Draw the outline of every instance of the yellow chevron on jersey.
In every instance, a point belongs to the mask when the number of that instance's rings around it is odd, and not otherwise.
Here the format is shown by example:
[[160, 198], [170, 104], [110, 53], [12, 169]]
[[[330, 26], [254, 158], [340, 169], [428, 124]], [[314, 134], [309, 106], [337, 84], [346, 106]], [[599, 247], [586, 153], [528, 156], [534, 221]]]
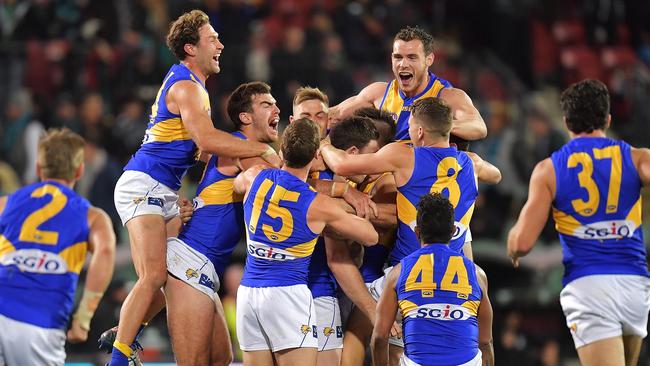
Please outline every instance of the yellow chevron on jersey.
[[0, 256], [1, 258], [4, 254], [16, 251], [16, 249], [13, 245], [4, 235], [0, 235]]
[[85, 241], [74, 244], [67, 248], [62, 251], [58, 254], [66, 263], [69, 271], [79, 274], [85, 262], [87, 250], [87, 242]]
[[299, 244], [292, 247], [284, 248], [287, 252], [298, 258], [302, 258], [310, 256], [313, 252], [318, 239], [319, 238], [314, 238], [314, 239], [305, 243]]
[[149, 129], [149, 137], [151, 142], [169, 142], [183, 140], [189, 140], [192, 138], [179, 117], [175, 118], [168, 119], [159, 122]]
[[205, 205], [214, 205], [216, 204], [221, 205], [243, 201], [243, 195], [235, 193], [233, 189], [234, 177], [220, 180], [209, 185], [200, 192], [199, 196]]

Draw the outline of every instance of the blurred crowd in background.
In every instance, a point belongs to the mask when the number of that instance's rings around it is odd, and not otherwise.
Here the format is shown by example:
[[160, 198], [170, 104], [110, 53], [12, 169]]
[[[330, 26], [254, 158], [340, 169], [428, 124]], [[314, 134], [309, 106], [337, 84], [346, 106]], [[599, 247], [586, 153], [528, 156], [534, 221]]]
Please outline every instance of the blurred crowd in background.
[[[441, 0], [418, 1], [398, 0], [228, 0], [187, 1], [183, 0], [1, 0], [0, 5], [0, 177], [0, 194], [9, 194], [23, 184], [38, 180], [34, 169], [37, 141], [42, 131], [50, 127], [68, 127], [86, 138], [86, 172], [75, 189], [112, 216], [119, 240], [116, 276], [96, 314], [88, 343], [68, 348], [69, 359], [100, 361], [93, 342], [103, 330], [117, 324], [119, 309], [135, 276], [129, 256], [127, 232], [122, 229], [113, 204], [113, 189], [126, 161], [140, 146], [151, 105], [170, 65], [177, 62], [167, 48], [164, 39], [171, 21], [184, 12], [196, 8], [207, 12], [225, 47], [220, 59], [222, 72], [208, 79], [214, 125], [229, 131], [234, 127], [223, 110], [229, 93], [240, 83], [253, 80], [268, 82], [281, 110], [281, 123], [287, 125], [294, 91], [303, 84], [324, 89], [333, 105], [357, 92], [370, 82], [391, 80], [390, 57], [393, 35], [405, 25], [420, 25], [435, 36], [433, 72], [469, 94], [488, 125], [488, 138], [469, 147], [500, 168], [504, 179], [495, 187], [482, 186], [471, 226], [476, 260], [488, 273], [495, 312], [495, 348], [498, 365], [577, 365], [577, 358], [557, 300], [561, 284], [560, 250], [552, 223], [545, 229], [542, 245], [515, 271], [506, 257], [504, 236], [527, 195], [528, 180], [534, 166], [567, 141], [559, 108], [559, 93], [571, 83], [586, 78], [598, 78], [608, 85], [612, 98], [612, 135], [639, 147], [650, 147], [650, 1], [626, 0]], [[172, 360], [163, 313], [144, 335], [145, 360]], [[234, 304], [245, 252], [235, 252], [234, 264], [227, 272], [220, 292], [234, 334]], [[184, 185], [184, 196], [192, 198], [203, 166], [191, 170]], [[650, 365], [647, 343], [639, 359]]]

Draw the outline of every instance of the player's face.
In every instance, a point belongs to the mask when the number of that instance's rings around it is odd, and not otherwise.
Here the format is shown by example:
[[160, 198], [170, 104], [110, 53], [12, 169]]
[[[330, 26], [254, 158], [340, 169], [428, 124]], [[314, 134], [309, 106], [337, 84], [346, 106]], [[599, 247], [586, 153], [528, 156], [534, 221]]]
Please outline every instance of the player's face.
[[319, 126], [321, 139], [325, 137], [327, 132], [328, 116], [328, 106], [320, 100], [314, 99], [310, 100], [306, 100], [299, 104], [293, 107], [293, 119], [307, 118], [313, 121]]
[[196, 47], [196, 57], [197, 63], [206, 75], [215, 74], [220, 73], [219, 57], [224, 47], [218, 38], [218, 34], [209, 23], [202, 26], [199, 30], [199, 41]]
[[407, 42], [402, 40], [396, 40], [393, 45], [392, 60], [392, 70], [401, 90], [406, 94], [416, 92], [418, 88], [427, 82], [427, 74], [428, 68], [432, 65], [434, 57], [433, 54], [425, 55], [423, 44], [420, 40], [412, 40]]
[[278, 131], [279, 115], [280, 111], [276, 104], [276, 101], [271, 94], [257, 94], [252, 97], [252, 113], [250, 113], [252, 121], [252, 125], [255, 130], [258, 141], [266, 143], [274, 142], [278, 140]]
[[379, 149], [379, 145], [377, 140], [371, 140], [368, 144], [361, 149], [359, 150], [359, 154], [365, 154], [374, 153], [378, 151]]

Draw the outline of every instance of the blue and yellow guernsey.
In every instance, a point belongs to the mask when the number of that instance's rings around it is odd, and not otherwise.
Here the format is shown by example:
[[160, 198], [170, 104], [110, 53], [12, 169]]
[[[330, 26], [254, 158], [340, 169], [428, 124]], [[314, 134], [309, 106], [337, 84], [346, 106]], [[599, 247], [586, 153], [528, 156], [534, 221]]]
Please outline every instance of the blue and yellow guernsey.
[[553, 204], [553, 215], [563, 249], [565, 271], [563, 281], [564, 285], [580, 277], [591, 275], [613, 274], [649, 276], [646, 261], [646, 252], [642, 232], [642, 203], [640, 193], [642, 183], [632, 160], [631, 149], [627, 143], [606, 138], [583, 137], [574, 139], [557, 151], [551, 157], [555, 171], [556, 181], [556, 192]]
[[[338, 288], [336, 280], [327, 263], [327, 258], [324, 238], [320, 235], [311, 257], [308, 274], [308, 286], [314, 298], [326, 296], [331, 297], [336, 297]], [[312, 172], [310, 176], [314, 179], [325, 180], [333, 180], [334, 174], [331, 170], [327, 169], [323, 171]]]
[[[359, 269], [361, 276], [363, 277], [364, 283], [369, 283], [383, 276], [383, 272], [389, 252], [388, 248], [380, 243], [369, 247], [364, 247], [362, 263]], [[363, 187], [362, 192], [371, 195], [375, 186], [383, 176], [391, 173], [385, 173], [375, 180], [367, 184]]]
[[[243, 228], [244, 219], [242, 202], [243, 197], [233, 191], [234, 176], [223, 175], [218, 169], [218, 158], [213, 154], [205, 168], [203, 176], [199, 184], [194, 202], [194, 212], [191, 219], [183, 228], [178, 237], [189, 246], [203, 254], [211, 261], [220, 277], [222, 276], [229, 261], [233, 251], [243, 234]], [[239, 132], [234, 132], [233, 135], [246, 141], [246, 136]]]
[[397, 199], [397, 211], [398, 219], [397, 240], [390, 256], [390, 264], [394, 265], [403, 258], [418, 249], [420, 245], [414, 231], [416, 223], [417, 205], [422, 195], [434, 192], [440, 192], [449, 199], [454, 207], [455, 232], [450, 243], [450, 249], [460, 253], [465, 242], [476, 199], [478, 192], [477, 183], [472, 161], [465, 152], [459, 151], [454, 147], [443, 148], [427, 147], [413, 147], [415, 161], [412, 176], [406, 184], [398, 188]]
[[429, 244], [401, 260], [401, 269], [396, 285], [398, 307], [403, 319], [404, 353], [411, 360], [421, 365], [459, 365], [472, 360], [478, 353], [478, 310], [483, 294], [477, 278], [475, 266], [472, 261], [443, 244]]
[[161, 183], [174, 190], [178, 190], [181, 185], [181, 180], [187, 171], [195, 162], [199, 155], [197, 147], [183, 123], [180, 115], [170, 112], [166, 103], [166, 97], [170, 87], [177, 82], [184, 80], [190, 80], [200, 85], [202, 93], [202, 102], [207, 115], [211, 114], [210, 102], [208, 93], [204, 86], [196, 75], [181, 63], [173, 65], [167, 74], [152, 106], [150, 118], [141, 147], [126, 165], [124, 170], [142, 171]]
[[310, 259], [319, 235], [308, 227], [307, 212], [317, 194], [308, 184], [288, 172], [277, 169], [265, 169], [260, 172], [253, 182], [244, 203], [244, 212], [247, 240], [247, 257], [245, 269], [241, 284], [250, 287], [273, 287], [306, 284]]
[[8, 197], [5, 209], [0, 218], [0, 314], [12, 319], [44, 328], [65, 329], [74, 304], [74, 297], [79, 275], [85, 261], [89, 235], [88, 216], [89, 202], [64, 185], [51, 181], [45, 181], [24, 187]]
[[434, 74], [429, 71], [428, 74], [429, 78], [429, 82], [422, 92], [412, 97], [408, 97], [399, 89], [399, 85], [396, 80], [392, 80], [387, 86], [379, 108], [388, 112], [392, 115], [396, 122], [396, 130], [395, 141], [409, 142], [410, 138], [408, 132], [408, 120], [410, 116], [411, 106], [415, 101], [430, 97], [438, 97], [441, 91], [445, 88], [452, 87], [451, 83], [446, 80], [439, 78]]

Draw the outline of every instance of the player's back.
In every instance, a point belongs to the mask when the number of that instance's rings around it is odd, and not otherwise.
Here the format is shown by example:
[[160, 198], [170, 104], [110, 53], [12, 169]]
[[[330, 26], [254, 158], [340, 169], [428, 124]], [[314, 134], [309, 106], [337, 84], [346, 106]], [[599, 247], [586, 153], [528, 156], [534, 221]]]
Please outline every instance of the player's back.
[[391, 114], [395, 120], [396, 126], [395, 140], [406, 142], [411, 141], [408, 132], [408, 120], [410, 116], [411, 106], [415, 101], [430, 97], [438, 97], [441, 91], [445, 88], [452, 87], [451, 83], [446, 80], [437, 77], [434, 73], [428, 72], [429, 78], [427, 85], [423, 91], [417, 95], [412, 97], [408, 97], [399, 89], [399, 85], [396, 80], [392, 80], [387, 86], [378, 109], [385, 110]]
[[641, 225], [642, 221], [641, 216], [642, 208], [640, 190], [642, 185], [631, 155], [631, 148], [627, 143], [607, 138], [592, 137], [574, 138], [551, 156], [556, 178], [556, 192], [553, 204], [553, 215], [563, 248], [565, 269], [564, 284], [583, 276], [601, 274], [626, 274], [648, 276], [646, 254]]
[[169, 90], [174, 84], [180, 81], [187, 80], [197, 83], [201, 86], [204, 108], [207, 114], [210, 115], [210, 104], [208, 92], [198, 77], [193, 74], [186, 66], [181, 63], [173, 65], [167, 74], [152, 106], [150, 120], [141, 146], [125, 167], [124, 170], [133, 170], [145, 173], [173, 190], [178, 190], [181, 184], [181, 180], [188, 168], [192, 166], [198, 157], [197, 147], [183, 123], [180, 114], [173, 113], [167, 108], [166, 97]]
[[398, 221], [397, 240], [390, 256], [390, 264], [393, 265], [419, 248], [419, 241], [414, 232], [417, 211], [416, 206], [421, 196], [433, 192], [440, 192], [448, 198], [454, 207], [454, 223], [456, 230], [449, 245], [452, 250], [461, 251], [465, 241], [478, 192], [477, 183], [472, 162], [466, 153], [459, 151], [454, 147], [443, 148], [429, 147], [415, 147], [414, 152], [414, 166], [412, 175], [408, 182], [397, 189], [397, 209]]
[[[206, 256], [213, 264], [218, 274], [222, 276], [226, 266], [235, 247], [242, 235], [244, 227], [243, 208], [242, 203], [243, 197], [233, 191], [234, 176], [225, 175], [218, 170], [219, 156], [213, 155], [207, 163], [201, 180], [197, 188], [197, 195], [194, 201], [194, 212], [191, 219], [183, 227], [179, 237], [183, 242]], [[244, 140], [247, 139], [240, 131], [232, 134]]]
[[308, 225], [307, 212], [317, 193], [306, 183], [290, 173], [277, 169], [264, 169], [256, 177], [244, 202], [244, 218], [246, 226], [247, 258], [245, 270], [241, 284], [250, 287], [265, 287], [288, 286], [307, 283], [307, 275], [311, 256], [319, 234], [312, 232]]
[[403, 317], [404, 351], [408, 358], [421, 365], [459, 365], [471, 360], [478, 355], [478, 309], [482, 296], [482, 290], [477, 278], [475, 265], [470, 260], [443, 244], [429, 244], [401, 260], [401, 269], [396, 286], [399, 309]]
[[85, 261], [89, 236], [88, 216], [89, 202], [61, 183], [46, 181], [24, 187], [8, 197], [5, 209], [0, 218], [0, 310], [0, 314], [13, 319], [45, 328], [65, 329], [74, 304], [74, 296], [79, 274]]

